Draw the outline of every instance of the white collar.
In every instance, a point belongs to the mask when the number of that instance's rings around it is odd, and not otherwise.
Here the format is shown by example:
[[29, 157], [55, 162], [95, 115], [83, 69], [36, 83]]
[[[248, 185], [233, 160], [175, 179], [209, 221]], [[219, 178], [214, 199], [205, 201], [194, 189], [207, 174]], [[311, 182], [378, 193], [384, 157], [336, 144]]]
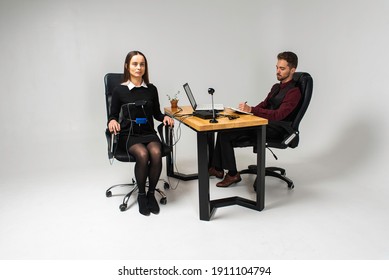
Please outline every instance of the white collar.
[[128, 81], [121, 84], [124, 85], [128, 86], [129, 90], [131, 90], [136, 87], [138, 88], [143, 87], [147, 88], [147, 85], [143, 80], [142, 83], [140, 86], [136, 86], [130, 81]]

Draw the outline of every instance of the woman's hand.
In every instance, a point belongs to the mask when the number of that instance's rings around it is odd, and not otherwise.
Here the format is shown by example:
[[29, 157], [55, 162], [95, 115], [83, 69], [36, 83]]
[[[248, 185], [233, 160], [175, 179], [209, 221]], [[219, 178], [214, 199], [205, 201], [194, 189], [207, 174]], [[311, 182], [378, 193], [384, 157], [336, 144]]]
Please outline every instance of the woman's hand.
[[168, 116], [165, 116], [163, 120], [163, 122], [165, 126], [168, 125], [171, 127], [173, 127], [174, 123], [174, 120]]
[[120, 125], [117, 121], [113, 119], [113, 120], [110, 121], [108, 125], [108, 128], [110, 132], [115, 134], [115, 135], [120, 132]]

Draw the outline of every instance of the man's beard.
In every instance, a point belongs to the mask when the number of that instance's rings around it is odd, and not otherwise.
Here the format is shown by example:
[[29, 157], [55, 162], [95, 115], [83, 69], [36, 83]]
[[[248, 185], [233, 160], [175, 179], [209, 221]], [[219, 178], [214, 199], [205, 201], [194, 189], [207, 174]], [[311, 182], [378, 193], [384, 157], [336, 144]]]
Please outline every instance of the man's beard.
[[277, 80], [281, 82], [282, 82], [287, 79], [288, 79], [289, 75], [285, 76], [277, 75]]

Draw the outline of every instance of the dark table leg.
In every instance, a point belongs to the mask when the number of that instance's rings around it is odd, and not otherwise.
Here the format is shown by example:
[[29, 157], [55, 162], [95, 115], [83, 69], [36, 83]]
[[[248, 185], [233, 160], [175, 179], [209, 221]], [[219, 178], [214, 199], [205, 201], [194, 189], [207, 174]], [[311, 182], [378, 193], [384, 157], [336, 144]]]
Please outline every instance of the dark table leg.
[[[206, 183], [204, 180], [204, 186], [199, 183], [200, 191], [203, 187], [204, 196], [200, 196], [200, 200], [204, 200], [201, 204], [206, 205], [209, 212], [209, 216], [207, 220], [209, 220], [216, 208], [228, 206], [233, 205], [238, 205], [260, 211], [264, 209], [265, 187], [265, 158], [266, 136], [266, 126], [262, 126], [257, 129], [257, 162], [256, 199], [255, 201], [235, 196], [236, 197], [229, 197], [215, 200], [211, 200], [208, 204], [205, 203], [205, 184], [207, 187], [207, 192], [206, 194], [209, 201], [209, 178]], [[204, 220], [206, 220], [205, 209], [204, 211]]]
[[265, 201], [264, 203], [265, 197], [265, 171], [266, 137], [266, 126], [261, 126], [257, 131], [257, 170], [256, 191], [257, 195], [256, 204], [256, 209], [260, 211], [264, 209]]
[[200, 219], [202, 220], [209, 221], [212, 214], [210, 207], [210, 197], [208, 167], [208, 133], [203, 133], [199, 132], [197, 135], [198, 168], [199, 190], [199, 201]]

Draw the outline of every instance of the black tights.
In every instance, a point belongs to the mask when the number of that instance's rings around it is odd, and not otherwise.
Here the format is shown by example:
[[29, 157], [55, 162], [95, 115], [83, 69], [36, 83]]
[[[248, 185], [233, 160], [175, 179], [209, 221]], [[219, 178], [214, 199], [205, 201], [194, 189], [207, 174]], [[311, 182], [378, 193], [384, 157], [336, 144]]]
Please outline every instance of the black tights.
[[145, 193], [145, 189], [147, 177], [149, 178], [149, 191], [153, 193], [155, 189], [161, 174], [162, 167], [161, 144], [158, 142], [151, 142], [146, 144], [140, 143], [132, 145], [129, 149], [129, 153], [134, 156], [136, 160], [135, 169], [135, 176], [139, 190], [140, 195], [141, 194]]

